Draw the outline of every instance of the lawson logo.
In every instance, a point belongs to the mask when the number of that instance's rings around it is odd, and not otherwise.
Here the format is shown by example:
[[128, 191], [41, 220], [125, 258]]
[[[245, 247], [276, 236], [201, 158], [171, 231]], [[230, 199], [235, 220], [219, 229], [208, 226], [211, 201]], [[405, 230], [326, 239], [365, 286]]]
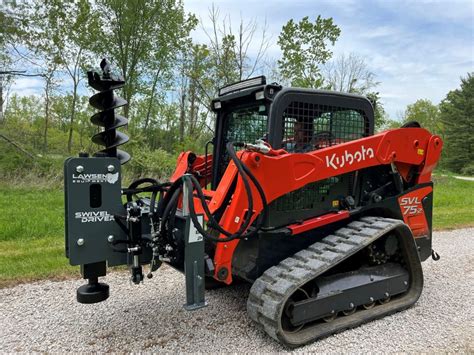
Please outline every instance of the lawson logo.
[[118, 181], [119, 177], [119, 173], [118, 172], [114, 174], [110, 173], [104, 174], [98, 174], [94, 173], [86, 174], [83, 173], [79, 174], [73, 174], [72, 177], [72, 182], [75, 183], [102, 183], [106, 182], [110, 184], [114, 184]]
[[374, 158], [375, 154], [373, 148], [366, 148], [362, 145], [360, 150], [353, 153], [348, 152], [347, 149], [343, 154], [337, 155], [335, 152], [331, 155], [326, 156], [326, 164], [328, 168], [332, 168], [336, 170], [340, 169], [347, 165], [349, 166], [357, 162], [357, 163], [369, 159]]

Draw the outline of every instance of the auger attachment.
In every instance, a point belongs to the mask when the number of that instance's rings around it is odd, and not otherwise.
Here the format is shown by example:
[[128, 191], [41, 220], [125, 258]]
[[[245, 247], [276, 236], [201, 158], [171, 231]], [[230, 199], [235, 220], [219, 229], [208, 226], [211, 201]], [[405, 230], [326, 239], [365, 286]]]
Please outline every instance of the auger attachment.
[[99, 277], [106, 276], [106, 266], [127, 264], [126, 254], [113, 252], [115, 240], [123, 240], [127, 238], [116, 223], [111, 224], [115, 215], [124, 215], [124, 209], [121, 202], [121, 192], [120, 165], [131, 159], [128, 153], [117, 148], [129, 140], [128, 136], [116, 129], [128, 125], [128, 120], [123, 116], [116, 114], [115, 109], [128, 105], [127, 101], [115, 95], [114, 90], [122, 88], [125, 82], [122, 78], [112, 75], [109, 63], [104, 58], [100, 64], [103, 74], [93, 71], [88, 72], [88, 82], [90, 86], [99, 91], [89, 99], [89, 104], [100, 111], [91, 117], [91, 122], [104, 129], [92, 137], [93, 143], [106, 147], [93, 155], [99, 159], [84, 157], [68, 159], [65, 164], [65, 169], [67, 252], [71, 264], [80, 265], [83, 278], [88, 280], [87, 284], [77, 288], [77, 300], [81, 303], [96, 303], [106, 300], [109, 296], [109, 285], [98, 281]]
[[111, 72], [110, 65], [105, 58], [99, 63], [103, 73], [101, 76], [98, 72], [88, 71], [88, 81], [89, 85], [100, 92], [92, 96], [89, 101], [90, 105], [101, 111], [91, 116], [91, 122], [96, 125], [103, 127], [102, 131], [92, 137], [92, 141], [99, 145], [105, 146], [105, 148], [94, 155], [99, 156], [117, 157], [121, 164], [125, 164], [131, 158], [127, 152], [117, 149], [117, 147], [129, 141], [128, 136], [121, 132], [117, 131], [117, 128], [124, 126], [128, 124], [128, 120], [124, 117], [115, 113], [115, 109], [127, 105], [127, 101], [122, 98], [115, 95], [114, 90], [122, 88], [126, 82], [122, 78], [113, 76]]

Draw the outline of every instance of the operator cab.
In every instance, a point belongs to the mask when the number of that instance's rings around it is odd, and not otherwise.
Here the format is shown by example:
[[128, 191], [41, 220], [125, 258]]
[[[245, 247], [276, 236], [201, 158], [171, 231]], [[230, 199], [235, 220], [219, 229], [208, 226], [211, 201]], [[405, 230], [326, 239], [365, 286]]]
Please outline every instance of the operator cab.
[[323, 90], [296, 88], [284, 88], [276, 83], [266, 84], [265, 76], [260, 76], [229, 85], [220, 89], [218, 98], [212, 100], [212, 108], [217, 115], [215, 129], [216, 135], [214, 140], [212, 189], [216, 188], [227, 166], [229, 160], [225, 147], [227, 142], [252, 143], [259, 139], [267, 142], [275, 149], [284, 149], [290, 153], [305, 153], [372, 135], [374, 130], [374, 113], [372, 105], [368, 99], [362, 96]]

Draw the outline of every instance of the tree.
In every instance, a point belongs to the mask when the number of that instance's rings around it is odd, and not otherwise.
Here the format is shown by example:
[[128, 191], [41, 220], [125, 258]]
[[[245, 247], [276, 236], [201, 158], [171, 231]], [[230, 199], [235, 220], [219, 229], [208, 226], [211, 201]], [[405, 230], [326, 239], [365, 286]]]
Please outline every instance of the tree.
[[379, 85], [379, 82], [375, 81], [375, 74], [369, 70], [366, 60], [362, 57], [354, 53], [350, 53], [348, 54], [342, 54], [333, 60], [329, 61], [323, 68], [324, 78], [326, 84], [329, 89], [332, 90], [351, 93], [366, 94]]
[[444, 151], [444, 162], [447, 168], [455, 172], [459, 172], [472, 175], [474, 174], [474, 122], [474, 72], [467, 74], [466, 78], [461, 78], [461, 85], [460, 89], [450, 91], [440, 105], [440, 119], [444, 127], [445, 144]]
[[[214, 91], [208, 94], [209, 97], [213, 97], [219, 88], [231, 83], [249, 78], [262, 71], [263, 64], [266, 53], [270, 45], [270, 38], [267, 32], [267, 26], [266, 21], [261, 27], [255, 18], [245, 22], [241, 17], [237, 29], [233, 27], [230, 15], [225, 15], [221, 25], [221, 18], [219, 9], [213, 5], [209, 11], [209, 18], [212, 28], [212, 32], [207, 31], [203, 23], [202, 27], [208, 38], [208, 43], [207, 47], [210, 52], [210, 58], [213, 64], [211, 68], [213, 75], [214, 81], [212, 89]], [[254, 51], [252, 55], [249, 52]]]
[[374, 126], [375, 132], [378, 132], [384, 130], [393, 125], [393, 121], [389, 119], [388, 115], [385, 110], [381, 101], [379, 92], [370, 92], [365, 94], [371, 103], [374, 109], [374, 121], [375, 119]]
[[31, 15], [26, 25], [28, 34], [25, 38], [26, 43], [33, 52], [42, 57], [43, 66], [54, 63], [61, 67], [72, 82], [72, 101], [69, 126], [68, 142], [67, 147], [70, 154], [72, 147], [76, 110], [78, 87], [83, 77], [90, 53], [89, 50], [97, 39], [99, 27], [96, 14], [92, 10], [89, 0], [82, 0], [67, 2], [59, 0], [44, 1], [36, 0], [30, 10]]
[[368, 66], [364, 58], [354, 53], [340, 55], [323, 66], [325, 88], [332, 90], [343, 92], [353, 93], [367, 96], [374, 108], [375, 120], [375, 131], [387, 129], [393, 125], [384, 109], [379, 93], [374, 90], [380, 84], [375, 79], [375, 74], [369, 70]]
[[443, 135], [443, 127], [440, 117], [439, 107], [433, 104], [430, 100], [424, 99], [419, 99], [414, 103], [407, 106], [404, 116], [403, 121], [406, 122], [413, 121], [417, 121], [420, 125], [428, 130], [434, 134]]
[[[197, 20], [192, 14], [186, 17], [181, 0], [155, 0], [151, 1], [139, 0], [101, 0], [97, 2], [98, 10], [101, 15], [101, 24], [103, 40], [98, 43], [97, 51], [113, 59], [121, 71], [126, 83], [123, 89], [123, 96], [130, 104], [136, 94], [143, 92], [146, 87], [151, 87], [148, 96], [150, 100], [155, 100], [155, 95], [161, 84], [168, 79], [176, 60], [176, 56], [191, 30], [195, 27]], [[129, 115], [129, 106], [124, 106], [125, 117]]]
[[212, 73], [208, 74], [212, 67], [212, 63], [209, 48], [205, 45], [192, 45], [190, 52], [191, 59], [186, 73], [189, 78], [189, 96], [188, 94], [189, 108], [188, 133], [192, 138], [196, 139], [200, 138], [201, 132], [204, 130], [208, 131], [207, 121], [208, 115], [211, 111], [211, 97], [205, 92], [206, 88], [212, 87], [213, 82]]
[[379, 129], [379, 131], [383, 131], [391, 129], [397, 129], [401, 127], [400, 121], [389, 118], [387, 118], [383, 124]]
[[334, 24], [332, 18], [324, 19], [319, 14], [314, 23], [311, 23], [308, 16], [304, 17], [299, 23], [295, 23], [292, 19], [284, 25], [278, 39], [278, 44], [282, 51], [282, 57], [278, 62], [280, 70], [284, 78], [290, 80], [292, 86], [319, 88], [323, 86], [324, 80], [322, 75], [320, 66], [326, 63], [332, 56], [332, 52], [328, 46], [335, 44], [341, 32], [338, 26]]
[[194, 44], [190, 42], [188, 46], [184, 48], [180, 56], [179, 63], [179, 71], [177, 75], [179, 82], [180, 111], [179, 120], [179, 142], [183, 144], [186, 134], [192, 136], [192, 139], [198, 139], [203, 130], [207, 130], [207, 122], [208, 116], [211, 111], [210, 103], [214, 95], [214, 90], [216, 83], [213, 76], [214, 62], [209, 48], [205, 45]]
[[208, 132], [212, 131], [210, 119], [211, 109], [210, 104], [220, 87], [249, 78], [262, 71], [265, 56], [270, 43], [270, 39], [267, 33], [266, 23], [260, 25], [255, 18], [245, 22], [241, 17], [237, 26], [233, 26], [231, 16], [226, 14], [222, 19], [218, 8], [213, 6], [209, 11], [209, 18], [211, 25], [211, 30], [206, 29], [202, 23], [203, 29], [207, 36], [208, 44], [195, 44], [189, 41], [183, 49], [180, 55], [177, 75], [180, 112], [179, 118], [180, 124], [179, 142], [188, 146], [189, 140], [196, 141], [209, 139]]
[[0, 23], [2, 24], [0, 32], [0, 125], [3, 121], [3, 117], [8, 88], [12, 81], [12, 75], [10, 75], [12, 65], [14, 61], [10, 52], [10, 45], [15, 42], [16, 37], [19, 33], [18, 26], [18, 19], [14, 14], [13, 10], [7, 6], [0, 9]]
[[48, 140], [47, 142], [48, 134], [48, 127], [50, 119], [51, 96], [55, 87], [57, 83], [55, 80], [55, 76], [57, 68], [57, 64], [53, 62], [52, 63], [48, 63], [47, 70], [44, 74], [45, 85], [44, 89], [45, 99], [44, 122], [43, 145], [43, 152], [47, 152], [48, 146]]

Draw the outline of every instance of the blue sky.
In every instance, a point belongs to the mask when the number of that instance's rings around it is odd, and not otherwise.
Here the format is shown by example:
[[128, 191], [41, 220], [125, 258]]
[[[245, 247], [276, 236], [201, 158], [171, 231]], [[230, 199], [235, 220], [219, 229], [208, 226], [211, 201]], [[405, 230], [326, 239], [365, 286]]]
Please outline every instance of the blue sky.
[[[436, 103], [443, 99], [448, 91], [459, 87], [459, 78], [474, 70], [474, 0], [428, 1], [413, 1], [389, 0], [385, 1], [359, 0], [269, 1], [228, 0], [214, 2], [222, 15], [229, 15], [233, 23], [237, 24], [242, 16], [245, 21], [255, 18], [263, 24], [266, 20], [273, 44], [269, 49], [268, 54], [271, 58], [278, 59], [280, 52], [276, 42], [282, 26], [291, 18], [297, 21], [306, 15], [314, 20], [319, 13], [324, 17], [333, 17], [334, 21], [341, 29], [341, 35], [334, 48], [334, 55], [353, 52], [365, 57], [370, 70], [376, 74], [376, 80], [381, 83], [377, 89], [380, 93], [385, 107], [391, 118], [396, 119], [406, 106], [421, 98], [429, 99]], [[212, 1], [194, 0], [184, 0], [185, 11], [194, 13], [204, 20], [208, 20], [208, 10], [212, 5]], [[18, 79], [12, 90], [21, 94], [38, 93], [38, 87], [42, 86], [40, 80]], [[207, 39], [200, 27], [192, 35], [195, 40], [206, 43]]]

